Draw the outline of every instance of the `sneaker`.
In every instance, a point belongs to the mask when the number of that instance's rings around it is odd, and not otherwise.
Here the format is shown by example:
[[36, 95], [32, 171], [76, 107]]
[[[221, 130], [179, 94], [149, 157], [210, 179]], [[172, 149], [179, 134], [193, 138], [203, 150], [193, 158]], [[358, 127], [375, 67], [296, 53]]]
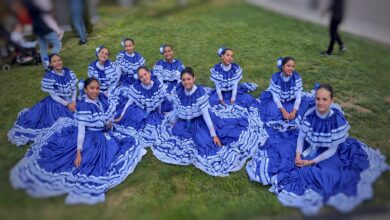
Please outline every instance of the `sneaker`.
[[64, 35], [64, 31], [62, 30], [58, 35], [58, 39], [61, 41]]
[[344, 46], [342, 46], [339, 50], [340, 53], [343, 53], [347, 51], [347, 48]]
[[320, 51], [320, 55], [325, 56], [330, 56], [333, 54], [326, 51], [322, 51], [321, 53]]
[[82, 45], [87, 43], [87, 40], [80, 40], [79, 43], [79, 45]]

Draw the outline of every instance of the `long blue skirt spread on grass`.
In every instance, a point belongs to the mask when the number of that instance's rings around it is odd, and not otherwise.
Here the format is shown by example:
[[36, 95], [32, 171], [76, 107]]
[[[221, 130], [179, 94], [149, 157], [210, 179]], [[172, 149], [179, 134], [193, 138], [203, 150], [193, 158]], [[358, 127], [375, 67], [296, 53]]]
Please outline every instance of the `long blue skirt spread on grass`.
[[[157, 112], [156, 110], [148, 113], [144, 110], [135, 104], [131, 104], [127, 109], [125, 114], [120, 122], [115, 125], [115, 130], [126, 134], [126, 130], [133, 129], [137, 131], [139, 139], [143, 145], [149, 145], [153, 143], [157, 138], [157, 128], [161, 123], [164, 117], [161, 113]], [[119, 118], [119, 115], [115, 116]]]
[[48, 96], [29, 109], [25, 109], [20, 112], [16, 121], [12, 129], [8, 133], [8, 139], [14, 144], [18, 146], [23, 145], [31, 141], [33, 141], [42, 130], [51, 126], [61, 117], [73, 118], [74, 114], [65, 106], [55, 101], [49, 96]]
[[[346, 212], [350, 211], [365, 200], [372, 198], [373, 194], [372, 187], [373, 182], [379, 177], [382, 172], [388, 169], [384, 157], [380, 152], [369, 147], [363, 143], [353, 138], [346, 138], [344, 142], [339, 145], [336, 154], [329, 158], [311, 166], [300, 168], [294, 164], [298, 134], [298, 130], [288, 130], [284, 132], [274, 131], [268, 132], [270, 136], [265, 145], [260, 147], [254, 155], [252, 160], [247, 163], [246, 169], [249, 176], [250, 180], [258, 182], [264, 185], [272, 185], [270, 191], [276, 193], [279, 200], [283, 205], [295, 207], [299, 208], [304, 214], [309, 215], [317, 214], [322, 206], [326, 205], [330, 205], [342, 212]], [[334, 118], [320, 119], [326, 121], [320, 123], [314, 122], [313, 134], [316, 135], [323, 133], [334, 132], [338, 129], [331, 128], [338, 123]], [[321, 147], [301, 159], [311, 160], [329, 148]], [[311, 146], [305, 141], [304, 150], [308, 149]], [[321, 135], [320, 141], [328, 138], [327, 136]]]
[[81, 166], [77, 169], [73, 163], [76, 157], [77, 141], [77, 124], [76, 120], [65, 118], [61, 118], [50, 128], [43, 131], [21, 161], [12, 169], [10, 179], [13, 187], [19, 189], [23, 189], [30, 195], [34, 197], [48, 197], [66, 194], [66, 204], [93, 204], [105, 201], [105, 192], [109, 189], [121, 183], [127, 176], [133, 172], [136, 166], [146, 152], [133, 137], [125, 135], [119, 133], [105, 132], [101, 130], [95, 131], [87, 129], [83, 146]]
[[159, 138], [155, 143], [152, 148], [154, 155], [160, 160], [166, 163], [181, 165], [188, 165], [192, 164], [206, 173], [215, 176], [227, 176], [231, 172], [240, 170], [255, 148], [260, 144], [264, 143], [267, 138], [267, 134], [263, 128], [263, 124], [253, 112], [249, 112], [245, 109], [239, 106], [230, 106], [226, 107], [218, 106], [210, 107], [210, 115], [214, 125], [217, 134], [222, 142], [223, 146], [219, 147], [214, 144], [212, 138], [205, 122], [202, 116], [197, 117], [190, 120], [184, 120], [180, 119], [173, 127], [167, 116], [162, 123]]

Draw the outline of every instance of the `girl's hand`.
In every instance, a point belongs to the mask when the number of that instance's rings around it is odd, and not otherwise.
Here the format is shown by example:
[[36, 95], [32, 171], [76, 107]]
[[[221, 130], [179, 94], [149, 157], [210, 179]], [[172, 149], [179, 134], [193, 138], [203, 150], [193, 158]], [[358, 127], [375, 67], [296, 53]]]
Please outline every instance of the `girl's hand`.
[[68, 102], [67, 107], [71, 112], [75, 112], [76, 110], [76, 103], [74, 102], [70, 103], [69, 104]]
[[296, 165], [299, 167], [303, 167], [313, 165], [315, 162], [312, 160], [302, 160], [300, 165]]
[[301, 158], [301, 154], [297, 153], [296, 152], [295, 161], [295, 165], [297, 166], [301, 166], [303, 164]]
[[116, 123], [117, 123], [121, 121], [123, 117], [124, 116], [121, 116], [113, 121]]
[[235, 102], [235, 100], [231, 100], [230, 103], [232, 106]]
[[219, 103], [224, 106], [226, 105], [224, 101], [225, 100], [219, 100]]
[[218, 136], [217, 135], [213, 137], [213, 140], [214, 144], [215, 144], [220, 147], [222, 146], [222, 144]]
[[111, 121], [105, 124], [105, 126], [106, 130], [110, 130], [112, 126], [112, 122]]
[[293, 110], [289, 115], [289, 120], [294, 120], [296, 116], [297, 111], [298, 110], [294, 109]]
[[77, 168], [80, 167], [82, 158], [81, 157], [81, 153], [78, 149], [77, 153], [76, 158], [74, 161], [74, 163]]
[[280, 110], [282, 113], [283, 117], [285, 120], [289, 120], [290, 114], [283, 108], [280, 109]]

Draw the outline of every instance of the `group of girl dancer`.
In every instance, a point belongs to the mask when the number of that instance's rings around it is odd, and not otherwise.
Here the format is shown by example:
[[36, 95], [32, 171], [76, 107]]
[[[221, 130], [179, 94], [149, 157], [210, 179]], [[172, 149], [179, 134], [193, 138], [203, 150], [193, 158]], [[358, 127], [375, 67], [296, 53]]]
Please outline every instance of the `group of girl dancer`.
[[42, 82], [42, 90], [50, 94], [31, 108], [22, 110], [8, 136], [10, 141], [18, 146], [33, 142], [25, 156], [11, 171], [10, 178], [13, 188], [24, 189], [30, 196], [45, 197], [67, 194], [66, 204], [94, 204], [105, 200], [105, 192], [120, 183], [131, 174], [146, 152], [145, 148], [150, 147], [156, 158], [165, 163], [181, 165], [193, 165], [212, 176], [226, 176], [241, 169], [250, 158], [245, 167], [250, 179], [265, 185], [271, 185], [270, 189], [284, 205], [300, 208], [304, 214], [317, 214], [323, 205], [330, 205], [343, 212], [350, 211], [364, 200], [372, 197], [372, 183], [388, 168], [383, 155], [358, 140], [348, 137], [349, 126], [340, 107], [333, 103], [333, 88], [328, 84], [316, 85], [311, 93], [303, 91], [302, 77], [295, 70], [295, 60], [291, 57], [280, 58], [277, 62], [279, 70], [271, 76], [269, 87], [256, 99], [248, 93], [257, 89], [254, 83], [239, 83], [242, 78], [242, 68], [234, 62], [233, 49], [221, 48], [217, 51], [222, 60], [210, 69], [210, 79], [215, 85], [215, 89], [197, 85], [195, 71], [190, 67], [185, 67], [174, 55], [173, 47], [169, 45], [160, 46], [160, 52], [165, 58], [157, 61], [151, 72], [145, 65], [145, 59], [135, 51], [134, 41], [128, 38], [120, 42], [124, 49], [116, 57], [116, 62], [111, 61], [108, 48], [101, 46], [96, 49], [97, 59], [88, 66], [88, 78], [80, 83], [81, 87], [77, 98], [77, 78], [73, 71], [63, 66], [61, 57], [57, 54], [50, 55], [50, 70], [45, 73]]

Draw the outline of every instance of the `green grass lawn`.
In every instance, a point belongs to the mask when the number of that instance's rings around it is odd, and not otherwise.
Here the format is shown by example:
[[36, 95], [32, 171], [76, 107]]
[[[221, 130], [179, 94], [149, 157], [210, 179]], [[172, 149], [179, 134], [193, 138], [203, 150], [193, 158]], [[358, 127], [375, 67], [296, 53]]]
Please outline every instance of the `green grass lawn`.
[[[235, 53], [235, 60], [244, 70], [244, 81], [256, 82], [260, 87], [252, 94], [258, 97], [261, 91], [267, 88], [271, 74], [276, 71], [276, 57], [289, 55], [296, 58], [296, 68], [303, 78], [305, 91], [311, 89], [315, 82], [333, 84], [337, 101], [344, 106], [344, 110], [351, 126], [350, 135], [359, 139], [390, 157], [390, 104], [384, 100], [390, 95], [390, 48], [367, 40], [343, 33], [342, 36], [349, 50], [345, 54], [328, 57], [320, 57], [318, 53], [328, 45], [328, 33], [325, 27], [283, 16], [248, 5], [239, 0], [231, 0], [230, 4], [218, 1], [189, 0], [189, 8], [181, 9], [176, 7], [173, 0], [164, 0], [157, 4], [156, 1], [148, 1], [148, 9], [143, 5], [129, 9], [112, 6], [106, 6], [99, 9], [101, 20], [96, 24], [87, 44], [82, 46], [78, 46], [78, 39], [74, 33], [66, 33], [62, 55], [64, 64], [74, 70], [79, 78], [86, 78], [88, 65], [94, 58], [95, 48], [102, 43], [110, 49], [112, 60], [121, 49], [120, 43], [121, 37], [132, 37], [136, 43], [136, 50], [142, 54], [147, 61], [147, 67], [153, 67], [155, 61], [162, 58], [158, 51], [160, 44], [167, 43], [174, 45], [176, 57], [181, 59], [185, 65], [193, 67], [198, 77], [198, 83], [212, 86], [209, 80], [209, 69], [220, 60], [216, 52], [221, 45], [233, 48]], [[164, 164], [155, 159], [150, 150], [136, 169], [122, 184], [108, 191], [105, 203], [92, 206], [64, 206], [64, 197], [45, 199], [31, 198], [22, 191], [16, 191], [11, 188], [9, 182], [9, 170], [22, 158], [28, 147], [18, 148], [8, 142], [6, 134], [13, 124], [19, 111], [26, 107], [30, 107], [47, 95], [40, 90], [43, 71], [41, 66], [14, 66], [11, 71], [0, 72], [0, 118], [0, 219], [122, 219], [254, 219], [274, 216], [298, 218], [302, 216], [298, 210], [282, 206], [273, 194], [268, 191], [268, 187], [249, 181], [244, 169], [224, 178], [218, 178], [209, 176], [192, 166], [177, 166]], [[375, 197], [358, 208], [354, 212], [390, 205], [390, 172], [386, 172], [374, 185]], [[321, 213], [325, 215], [336, 212], [331, 208], [324, 208]]]

